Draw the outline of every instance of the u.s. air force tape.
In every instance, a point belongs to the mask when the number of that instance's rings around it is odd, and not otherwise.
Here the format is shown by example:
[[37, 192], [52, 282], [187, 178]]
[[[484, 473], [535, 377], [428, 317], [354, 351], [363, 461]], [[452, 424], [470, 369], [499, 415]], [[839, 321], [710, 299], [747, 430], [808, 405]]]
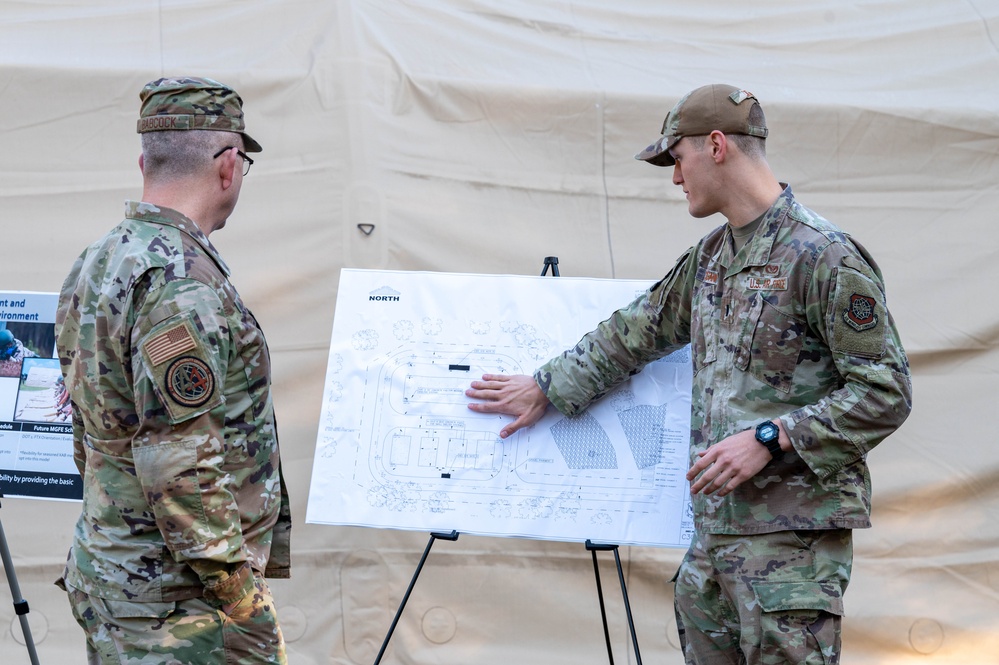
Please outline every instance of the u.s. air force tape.
[[210, 367], [201, 359], [191, 356], [182, 356], [172, 362], [165, 373], [164, 382], [165, 389], [170, 398], [179, 405], [190, 408], [198, 407], [206, 403], [212, 398], [215, 388], [215, 377]]

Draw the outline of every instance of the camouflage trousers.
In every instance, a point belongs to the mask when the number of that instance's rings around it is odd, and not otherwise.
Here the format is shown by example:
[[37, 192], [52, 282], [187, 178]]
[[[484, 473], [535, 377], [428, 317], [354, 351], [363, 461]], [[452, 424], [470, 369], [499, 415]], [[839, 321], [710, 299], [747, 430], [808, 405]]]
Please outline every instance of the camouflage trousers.
[[88, 665], [202, 665], [207, 664], [244, 665], [270, 663], [285, 665], [287, 661], [284, 643], [270, 590], [262, 576], [255, 574], [255, 592], [246, 596], [234, 606], [219, 610], [200, 598], [171, 602], [137, 602], [113, 601], [91, 596], [72, 588], [67, 589], [75, 618], [86, 632]]
[[686, 663], [692, 665], [777, 665], [781, 664], [834, 665], [840, 663], [842, 602], [852, 568], [852, 531], [845, 530], [793, 531], [754, 535], [726, 535], [696, 534], [674, 578], [677, 621]]

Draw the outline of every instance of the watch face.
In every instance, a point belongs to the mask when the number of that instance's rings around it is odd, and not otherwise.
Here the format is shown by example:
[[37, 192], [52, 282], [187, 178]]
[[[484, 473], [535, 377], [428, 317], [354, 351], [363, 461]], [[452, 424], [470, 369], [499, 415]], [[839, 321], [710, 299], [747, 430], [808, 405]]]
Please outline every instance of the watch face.
[[760, 425], [757, 430], [757, 435], [760, 440], [765, 441], [771, 440], [779, 436], [779, 431], [776, 425], [768, 422]]

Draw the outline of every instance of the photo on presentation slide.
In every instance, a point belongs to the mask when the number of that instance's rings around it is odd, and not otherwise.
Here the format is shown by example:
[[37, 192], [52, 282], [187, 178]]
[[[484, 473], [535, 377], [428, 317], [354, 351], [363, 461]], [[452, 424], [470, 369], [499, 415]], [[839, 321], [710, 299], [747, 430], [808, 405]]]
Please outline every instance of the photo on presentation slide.
[[32, 358], [54, 358], [55, 336], [53, 323], [31, 323], [9, 322], [0, 321], [0, 377], [15, 377], [22, 378], [22, 364], [25, 359]]
[[39, 422], [70, 423], [72, 415], [70, 398], [61, 373], [58, 358], [26, 358], [23, 363], [14, 418], [18, 422]]
[[71, 418], [69, 397], [64, 385], [58, 359], [54, 357], [55, 343], [54, 326], [50, 323], [3, 322], [0, 328], [0, 379], [14, 379], [17, 383], [17, 394], [13, 420], [19, 422], [69, 422]]

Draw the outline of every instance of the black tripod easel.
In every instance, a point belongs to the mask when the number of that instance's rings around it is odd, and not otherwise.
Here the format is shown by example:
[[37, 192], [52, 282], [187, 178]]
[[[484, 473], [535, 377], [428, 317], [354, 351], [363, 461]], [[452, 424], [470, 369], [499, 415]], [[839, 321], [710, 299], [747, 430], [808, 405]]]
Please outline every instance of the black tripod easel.
[[[614, 665], [613, 650], [609, 630], [596, 551], [613, 551], [622, 592], [625, 609], [637, 665], [642, 665], [641, 657], [624, 575], [617, 544], [598, 544], [586, 539], [585, 546], [591, 554], [607, 652], [610, 665]], [[449, 532], [431, 532], [430, 538], [381, 646], [373, 665], [379, 665], [431, 550], [436, 540], [456, 541], [460, 534], [453, 530]]]
[[[28, 622], [29, 607], [27, 601], [23, 599], [21, 595], [8, 545], [3, 529], [2, 522], [0, 522], [0, 553], [12, 595], [15, 612], [19, 619], [30, 661], [34, 665], [38, 665], [38, 659]], [[0, 493], [0, 500], [4, 495]]]
[[448, 533], [442, 532], [431, 532], [429, 541], [417, 566], [411, 581], [397, 611], [375, 660], [373, 665], [378, 665], [382, 658], [403, 611], [435, 541], [438, 539], [454, 541], [458, 540], [459, 534], [456, 530]]
[[589, 540], [585, 540], [585, 548], [591, 553], [602, 620], [609, 661], [610, 665], [614, 664], [613, 652], [604, 602], [600, 575], [596, 551], [612, 550], [613, 551], [622, 592], [623, 600], [637, 665], [642, 665], [641, 657], [624, 575], [619, 553], [619, 546], [615, 544], [596, 544]]
[[[585, 541], [585, 548], [591, 552], [600, 609], [608, 655], [610, 665], [614, 665], [613, 651], [610, 637], [597, 556], [597, 551], [613, 551], [621, 587], [628, 624], [636, 659], [637, 665], [642, 665], [642, 661], [628, 595], [627, 588], [617, 544], [595, 544], [589, 539]], [[544, 258], [544, 265], [540, 276], [545, 276], [551, 267], [553, 277], [559, 277], [558, 262], [558, 257], [550, 256]]]
[[[585, 540], [585, 548], [591, 552], [600, 609], [608, 655], [610, 665], [614, 665], [613, 651], [610, 636], [596, 551], [613, 551], [621, 587], [625, 609], [637, 665], [642, 665], [640, 653], [624, 575], [617, 544], [596, 544], [589, 540]], [[379, 665], [433, 545], [437, 539], [455, 541], [460, 537], [458, 531], [446, 532], [431, 532], [430, 538], [379, 651], [373, 665]], [[559, 276], [558, 257], [550, 256], [544, 258], [544, 266], [541, 276], [545, 276], [551, 268], [553, 278]]]

